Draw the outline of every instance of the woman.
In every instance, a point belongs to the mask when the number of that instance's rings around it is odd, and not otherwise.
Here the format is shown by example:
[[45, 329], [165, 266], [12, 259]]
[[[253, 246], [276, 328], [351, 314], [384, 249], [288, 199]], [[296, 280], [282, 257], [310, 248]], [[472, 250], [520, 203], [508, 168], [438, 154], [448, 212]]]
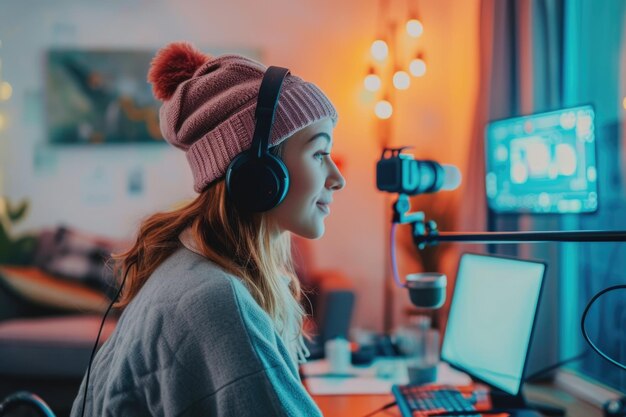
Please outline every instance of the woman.
[[281, 159], [289, 173], [289, 187], [283, 201], [266, 212], [253, 212], [232, 202], [225, 180], [226, 169], [236, 156], [250, 147], [254, 130], [254, 116], [260, 84], [266, 69], [260, 63], [233, 54], [212, 58], [183, 43], [170, 44], [157, 53], [148, 75], [156, 97], [164, 102], [160, 111], [160, 128], [168, 143], [185, 151], [192, 170], [197, 198], [186, 206], [171, 212], [154, 214], [142, 223], [134, 247], [115, 258], [119, 269], [127, 274], [119, 307], [125, 307], [114, 332], [98, 352], [93, 362], [88, 389], [84, 381], [73, 407], [72, 416], [190, 416], [317, 416], [321, 413], [301, 384], [296, 366], [307, 354], [302, 335], [303, 310], [300, 305], [300, 287], [291, 262], [290, 233], [313, 239], [321, 237], [333, 194], [346, 184], [330, 156], [333, 129], [337, 116], [331, 102], [317, 87], [289, 74], [283, 83], [270, 136], [271, 153]]

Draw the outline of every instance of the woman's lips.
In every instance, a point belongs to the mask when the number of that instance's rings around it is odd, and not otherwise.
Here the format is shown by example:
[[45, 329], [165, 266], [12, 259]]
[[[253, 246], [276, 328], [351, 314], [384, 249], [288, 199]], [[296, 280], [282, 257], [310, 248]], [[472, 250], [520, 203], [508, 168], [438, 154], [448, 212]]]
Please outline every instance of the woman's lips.
[[326, 214], [330, 214], [330, 211], [329, 204], [317, 202], [316, 204], [319, 209]]

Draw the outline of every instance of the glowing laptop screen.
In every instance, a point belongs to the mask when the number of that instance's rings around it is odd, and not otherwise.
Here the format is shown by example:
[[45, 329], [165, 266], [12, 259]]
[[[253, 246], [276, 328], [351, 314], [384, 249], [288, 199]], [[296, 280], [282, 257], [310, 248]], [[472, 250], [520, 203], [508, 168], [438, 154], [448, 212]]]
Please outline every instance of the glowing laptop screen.
[[464, 254], [460, 261], [455, 289], [442, 348], [442, 359], [454, 366], [485, 382], [512, 395], [517, 395], [521, 385], [545, 271], [545, 263], [475, 254]]

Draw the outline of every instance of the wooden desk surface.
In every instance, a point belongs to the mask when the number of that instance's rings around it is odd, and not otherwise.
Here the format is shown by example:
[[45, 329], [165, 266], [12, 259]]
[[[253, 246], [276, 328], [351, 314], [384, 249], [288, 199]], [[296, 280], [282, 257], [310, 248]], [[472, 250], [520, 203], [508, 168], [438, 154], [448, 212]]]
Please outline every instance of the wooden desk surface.
[[[320, 408], [324, 417], [362, 417], [379, 409], [390, 402], [394, 401], [393, 395], [390, 394], [386, 395], [349, 395], [327, 396], [313, 396], [314, 400]], [[386, 415], [396, 416], [401, 416], [396, 406], [388, 409]], [[382, 411], [381, 416], [385, 415]]]
[[[379, 409], [394, 400], [393, 395], [360, 395], [312, 396], [325, 417], [362, 417]], [[561, 407], [566, 409], [567, 417], [602, 417], [602, 411], [593, 406], [549, 385], [543, 384], [528, 384], [525, 388], [525, 394], [528, 401]], [[397, 406], [381, 412], [375, 416], [401, 416]]]

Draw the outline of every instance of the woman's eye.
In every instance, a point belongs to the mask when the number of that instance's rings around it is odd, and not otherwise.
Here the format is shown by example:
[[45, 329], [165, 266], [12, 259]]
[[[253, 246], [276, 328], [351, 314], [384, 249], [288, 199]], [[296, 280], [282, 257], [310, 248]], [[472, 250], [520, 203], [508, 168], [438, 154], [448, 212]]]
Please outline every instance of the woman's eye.
[[330, 155], [330, 153], [326, 152], [318, 152], [314, 154], [314, 158], [315, 157], [320, 160], [322, 160], [324, 156], [325, 157]]

